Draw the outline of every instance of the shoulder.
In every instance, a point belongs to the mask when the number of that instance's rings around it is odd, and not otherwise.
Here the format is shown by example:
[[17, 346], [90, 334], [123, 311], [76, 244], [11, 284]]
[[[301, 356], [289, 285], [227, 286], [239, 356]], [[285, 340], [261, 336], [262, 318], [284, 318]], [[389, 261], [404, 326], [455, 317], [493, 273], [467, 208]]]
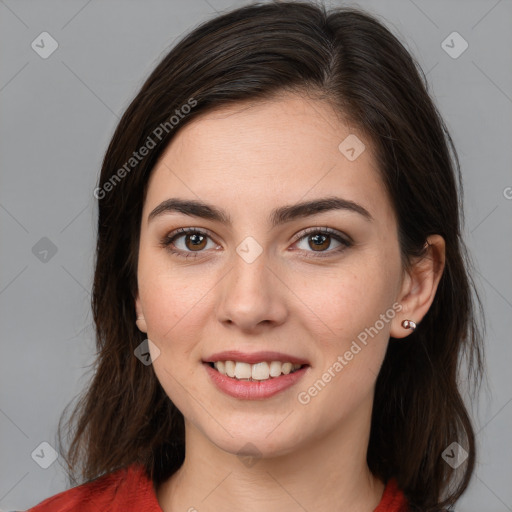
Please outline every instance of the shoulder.
[[399, 487], [396, 478], [391, 478], [386, 484], [381, 500], [374, 512], [408, 512], [408, 502], [403, 492]]
[[136, 509], [140, 512], [162, 512], [158, 504], [152, 481], [146, 476], [143, 466], [134, 464], [99, 477], [91, 481], [62, 492], [46, 499], [34, 507], [25, 512], [98, 512], [98, 510], [114, 512]]
[[[412, 504], [407, 498], [397, 482], [396, 478], [392, 478], [388, 480], [380, 502], [377, 508], [372, 512], [421, 512], [424, 508]], [[453, 509], [435, 508], [436, 512], [453, 512]], [[429, 508], [429, 510], [434, 510], [434, 508]]]

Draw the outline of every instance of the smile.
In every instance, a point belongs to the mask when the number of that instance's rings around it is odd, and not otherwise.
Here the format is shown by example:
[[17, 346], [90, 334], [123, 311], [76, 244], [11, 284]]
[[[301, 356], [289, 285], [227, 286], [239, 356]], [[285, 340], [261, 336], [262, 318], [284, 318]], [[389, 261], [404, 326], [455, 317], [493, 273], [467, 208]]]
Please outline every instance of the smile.
[[[216, 388], [225, 394], [235, 398], [246, 400], [260, 400], [269, 398], [290, 388], [298, 382], [310, 369], [309, 365], [300, 365], [296, 364], [290, 367], [291, 363], [281, 363], [277, 361], [256, 363], [252, 364], [229, 361], [224, 362], [218, 361], [214, 363], [202, 363], [209, 377]], [[279, 376], [270, 375], [271, 369], [275, 375], [279, 368]], [[252, 371], [256, 371], [256, 376], [263, 377], [254, 379]], [[226, 366], [233, 376], [226, 373]], [[238, 374], [236, 368], [240, 365]], [[249, 369], [251, 373], [249, 378]]]
[[282, 375], [287, 375], [296, 371], [305, 365], [277, 361], [265, 362], [265, 361], [253, 364], [237, 361], [219, 361], [209, 364], [213, 367], [220, 373], [239, 380], [260, 381], [267, 380], [271, 378], [276, 378]]

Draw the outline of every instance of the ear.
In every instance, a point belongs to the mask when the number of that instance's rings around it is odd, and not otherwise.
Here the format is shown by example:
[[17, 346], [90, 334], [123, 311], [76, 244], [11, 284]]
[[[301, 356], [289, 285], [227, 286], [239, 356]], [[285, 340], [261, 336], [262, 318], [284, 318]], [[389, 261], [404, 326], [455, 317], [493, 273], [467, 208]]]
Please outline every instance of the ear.
[[147, 327], [142, 308], [141, 302], [138, 293], [135, 302], [136, 315], [137, 315], [136, 323], [140, 331], [147, 333]]
[[431, 235], [427, 240], [427, 246], [425, 255], [417, 258], [410, 270], [405, 274], [397, 301], [403, 308], [393, 320], [389, 336], [396, 338], [402, 338], [409, 335], [413, 330], [404, 328], [400, 323], [404, 320], [411, 320], [418, 324], [427, 313], [434, 299], [445, 265], [445, 240], [439, 235]]

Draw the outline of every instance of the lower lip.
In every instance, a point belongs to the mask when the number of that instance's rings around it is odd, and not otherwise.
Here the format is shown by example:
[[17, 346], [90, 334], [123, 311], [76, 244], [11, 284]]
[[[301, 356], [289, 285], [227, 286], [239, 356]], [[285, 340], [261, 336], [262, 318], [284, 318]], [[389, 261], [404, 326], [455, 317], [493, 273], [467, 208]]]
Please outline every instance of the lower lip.
[[262, 381], [250, 381], [238, 380], [222, 374], [212, 367], [207, 363], [203, 363], [211, 379], [218, 389], [231, 396], [240, 399], [257, 400], [271, 397], [284, 390], [289, 388], [299, 381], [305, 374], [310, 366], [305, 366], [295, 372], [266, 380]]

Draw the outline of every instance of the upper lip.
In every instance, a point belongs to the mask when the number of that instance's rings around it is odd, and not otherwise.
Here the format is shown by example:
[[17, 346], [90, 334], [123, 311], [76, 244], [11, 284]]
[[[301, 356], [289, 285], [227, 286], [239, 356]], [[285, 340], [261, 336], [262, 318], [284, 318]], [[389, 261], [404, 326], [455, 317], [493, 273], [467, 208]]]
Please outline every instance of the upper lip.
[[203, 362], [212, 363], [219, 361], [236, 361], [245, 362], [251, 364], [255, 364], [261, 362], [279, 361], [284, 362], [290, 362], [293, 364], [309, 365], [308, 361], [302, 358], [291, 355], [273, 351], [263, 351], [251, 353], [245, 353], [234, 350], [226, 351], [216, 353], [204, 359]]

